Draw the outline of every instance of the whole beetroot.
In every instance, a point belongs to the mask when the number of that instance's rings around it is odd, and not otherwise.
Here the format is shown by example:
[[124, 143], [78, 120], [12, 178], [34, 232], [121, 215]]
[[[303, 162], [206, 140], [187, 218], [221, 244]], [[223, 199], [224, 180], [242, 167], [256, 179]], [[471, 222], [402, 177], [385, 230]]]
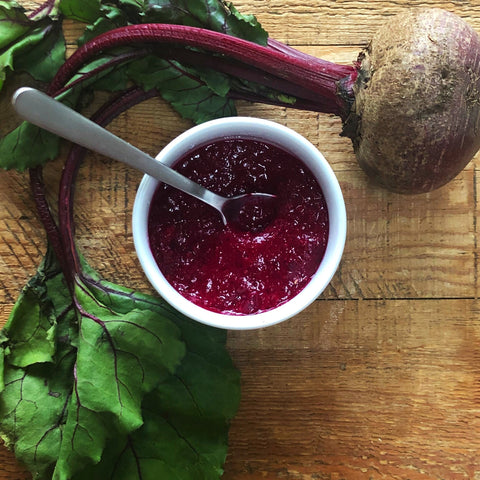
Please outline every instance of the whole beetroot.
[[358, 162], [368, 175], [390, 190], [403, 193], [418, 193], [431, 191], [447, 183], [465, 167], [480, 147], [480, 39], [476, 32], [458, 16], [441, 9], [424, 8], [408, 11], [394, 17], [378, 31], [360, 57], [359, 75], [353, 87], [355, 98], [351, 112], [345, 123], [345, 132], [352, 140]]

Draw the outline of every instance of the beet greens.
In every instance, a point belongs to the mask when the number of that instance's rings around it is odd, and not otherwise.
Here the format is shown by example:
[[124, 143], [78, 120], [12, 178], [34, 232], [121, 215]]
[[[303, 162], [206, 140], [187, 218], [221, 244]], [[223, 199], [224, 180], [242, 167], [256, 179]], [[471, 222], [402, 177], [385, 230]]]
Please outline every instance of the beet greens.
[[[17, 165], [20, 170], [29, 167], [32, 192], [48, 238], [49, 248], [41, 267], [22, 292], [0, 337], [0, 432], [7, 445], [30, 470], [35, 478], [78, 479], [90, 478], [141, 479], [156, 474], [166, 478], [220, 478], [227, 451], [228, 424], [239, 404], [239, 376], [225, 348], [226, 332], [199, 325], [183, 317], [159, 299], [141, 294], [102, 280], [87, 264], [75, 247], [73, 206], [75, 178], [86, 151], [74, 145], [67, 158], [60, 183], [58, 217], [54, 216], [46, 199], [41, 167], [35, 162]], [[157, 90], [144, 91], [134, 88], [117, 94], [93, 116], [97, 122], [105, 126], [123, 111], [138, 103], [158, 94]], [[62, 97], [73, 104], [81, 101], [85, 87], [94, 83], [98, 86], [104, 76], [116, 77], [111, 63], [104, 69], [100, 60], [83, 77], [82, 89], [71, 89]], [[45, 140], [23, 123], [10, 137], [16, 158], [28, 159], [31, 143], [23, 144], [26, 133], [35, 139], [37, 149]], [[48, 137], [52, 140], [51, 155], [57, 147], [55, 137]], [[127, 53], [122, 59], [133, 57]]]

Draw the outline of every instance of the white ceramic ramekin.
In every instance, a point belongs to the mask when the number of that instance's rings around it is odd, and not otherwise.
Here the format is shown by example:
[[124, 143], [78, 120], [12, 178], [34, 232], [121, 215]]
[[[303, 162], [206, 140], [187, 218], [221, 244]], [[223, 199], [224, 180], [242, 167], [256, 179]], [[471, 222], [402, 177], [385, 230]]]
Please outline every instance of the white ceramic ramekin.
[[166, 301], [183, 314], [204, 324], [225, 329], [254, 329], [273, 325], [292, 317], [304, 309], [320, 295], [332, 279], [342, 257], [346, 235], [346, 214], [343, 196], [335, 174], [321, 153], [306, 139], [291, 129], [271, 121], [248, 117], [228, 117], [207, 122], [189, 129], [169, 143], [156, 158], [168, 165], [174, 164], [176, 160], [197, 146], [226, 137], [245, 137], [270, 142], [288, 151], [302, 160], [309, 168], [317, 180], [325, 196], [329, 217], [329, 236], [325, 255], [318, 269], [304, 289], [289, 301], [269, 311], [247, 315], [229, 315], [212, 312], [194, 304], [181, 295], [168, 283], [155, 261], [150, 249], [148, 235], [148, 214], [152, 197], [158, 184], [158, 180], [146, 175], [139, 186], [133, 209], [133, 236], [136, 251], [143, 270], [154, 288]]

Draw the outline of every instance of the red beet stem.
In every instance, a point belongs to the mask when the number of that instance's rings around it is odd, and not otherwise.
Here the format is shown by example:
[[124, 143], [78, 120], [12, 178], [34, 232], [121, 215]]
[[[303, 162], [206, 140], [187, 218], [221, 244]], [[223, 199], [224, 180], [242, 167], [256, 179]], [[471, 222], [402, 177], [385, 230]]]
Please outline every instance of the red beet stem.
[[251, 74], [253, 67], [261, 73], [265, 72], [278, 78], [301, 90], [307, 90], [321, 98], [324, 112], [343, 116], [350, 106], [344, 98], [353, 97], [352, 91], [339, 96], [339, 88], [345, 88], [352, 85], [357, 73], [354, 66], [340, 65], [303, 54], [289, 47], [280, 48], [279, 42], [271, 42], [269, 46], [263, 46], [233, 36], [195, 27], [165, 24], [137, 24], [112, 30], [98, 36], [78, 49], [59, 70], [50, 87], [49, 93], [53, 95], [63, 87], [81, 66], [105, 51], [116, 47], [140, 44], [172, 44], [198, 48], [223, 56], [217, 56], [217, 60], [220, 64], [225, 58], [240, 61]]
[[43, 16], [49, 15], [52, 11], [55, 5], [55, 0], [47, 0], [42, 4], [38, 6], [35, 10], [28, 15], [28, 16], [31, 20], [40, 15], [45, 15]]
[[[80, 164], [88, 151], [84, 148], [74, 144], [67, 158], [61, 177], [58, 198], [58, 209], [59, 229], [61, 233], [62, 246], [64, 254], [68, 267], [65, 273], [66, 277], [72, 282], [75, 275], [81, 273], [80, 263], [75, 245], [75, 231], [73, 205], [74, 195], [74, 186]], [[104, 127], [120, 114], [137, 104], [160, 94], [155, 90], [151, 90], [147, 92], [135, 87], [117, 95], [111, 99], [104, 105], [92, 116], [92, 120]]]
[[66, 257], [62, 238], [46, 197], [45, 190], [45, 184], [43, 178], [43, 170], [41, 166], [29, 169], [30, 179], [30, 186], [39, 218], [43, 225], [47, 236], [48, 241], [60, 263], [63, 271], [68, 271], [68, 263]]

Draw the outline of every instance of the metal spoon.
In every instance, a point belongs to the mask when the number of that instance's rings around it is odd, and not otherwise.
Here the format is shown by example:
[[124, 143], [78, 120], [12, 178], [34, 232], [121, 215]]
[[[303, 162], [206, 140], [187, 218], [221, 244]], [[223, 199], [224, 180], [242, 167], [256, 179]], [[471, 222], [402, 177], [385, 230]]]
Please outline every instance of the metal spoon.
[[[128, 143], [77, 112], [36, 89], [24, 87], [17, 90], [12, 97], [12, 104], [17, 113], [26, 120], [40, 127], [86, 148], [116, 160], [120, 161], [192, 196], [204, 202], [218, 210], [225, 225], [231, 222], [236, 222], [248, 206], [255, 202], [258, 218], [258, 211], [265, 211], [269, 216], [274, 207], [275, 195], [264, 193], [251, 193], [228, 198], [216, 194], [184, 176]], [[256, 223], [256, 217], [251, 220]]]

